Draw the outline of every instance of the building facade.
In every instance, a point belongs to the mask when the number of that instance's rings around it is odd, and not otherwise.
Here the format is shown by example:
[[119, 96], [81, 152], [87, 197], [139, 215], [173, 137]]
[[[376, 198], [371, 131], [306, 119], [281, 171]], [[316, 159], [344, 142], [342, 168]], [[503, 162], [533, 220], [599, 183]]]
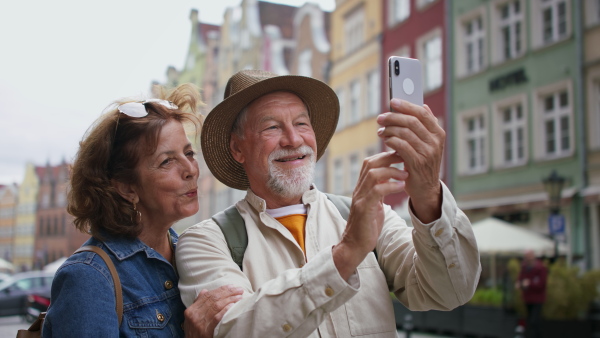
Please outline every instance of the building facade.
[[18, 203], [18, 186], [16, 184], [12, 185], [0, 186], [0, 258], [10, 262], [12, 262], [14, 235]]
[[594, 0], [585, 0], [582, 24], [583, 36], [583, 64], [585, 95], [584, 103], [586, 114], [586, 127], [587, 135], [586, 144], [588, 148], [586, 162], [586, 167], [588, 185], [582, 193], [585, 201], [588, 217], [587, 221], [590, 227], [589, 236], [589, 249], [591, 268], [600, 269], [600, 42], [600, 1]]
[[67, 195], [69, 172], [69, 165], [64, 162], [55, 166], [47, 165], [36, 168], [39, 184], [37, 203], [33, 265], [33, 269], [42, 269], [45, 265], [63, 257], [68, 257], [91, 236], [82, 233], [73, 226], [73, 217], [67, 211]]
[[[446, 116], [447, 99], [446, 30], [446, 11], [447, 1], [437, 0], [383, 0], [383, 8], [381, 20], [383, 24], [383, 29], [381, 41], [382, 49], [380, 64], [381, 79], [380, 84], [382, 89], [380, 112], [389, 111], [389, 104], [390, 98], [388, 86], [388, 57], [393, 56], [407, 57], [419, 59], [422, 66], [424, 103], [428, 105], [436, 116], [442, 128], [447, 129]], [[388, 196], [385, 201], [406, 218], [408, 212], [405, 192]], [[446, 181], [448, 176], [446, 172], [447, 166], [445, 155], [440, 174], [441, 179]]]
[[18, 193], [18, 203], [14, 234], [14, 243], [12, 257], [12, 262], [16, 271], [26, 271], [31, 269], [33, 265], [34, 249], [34, 242], [37, 202], [37, 198], [39, 187], [39, 180], [35, 170], [35, 166], [31, 163], [26, 164], [25, 173], [23, 180], [19, 186]]
[[329, 84], [337, 94], [340, 104], [340, 116], [337, 130], [328, 147], [329, 151], [327, 160], [328, 174], [328, 186], [326, 191], [337, 194], [350, 196], [357, 182], [364, 158], [380, 151], [381, 146], [377, 132], [376, 116], [380, 113], [381, 71], [380, 63], [381, 57], [380, 37], [382, 30], [381, 16], [382, 1], [348, 0], [337, 0], [335, 9], [331, 15], [331, 67]]
[[588, 249], [585, 238], [588, 231], [583, 216], [583, 205], [580, 192], [586, 183], [583, 162], [586, 150], [577, 135], [586, 135], [581, 122], [583, 117], [580, 52], [581, 48], [581, 35], [578, 28], [581, 2], [568, 0], [494, 0], [488, 1], [464, 0], [450, 2], [451, 31], [449, 44], [452, 48], [452, 65], [450, 93], [452, 114], [450, 132], [452, 152], [452, 186], [459, 205], [473, 221], [490, 216], [494, 216], [528, 228], [543, 234], [549, 234], [548, 220], [549, 214], [548, 197], [541, 182], [554, 171], [567, 180], [562, 193], [560, 212], [566, 219], [564, 238], [569, 248], [569, 259], [582, 261]]

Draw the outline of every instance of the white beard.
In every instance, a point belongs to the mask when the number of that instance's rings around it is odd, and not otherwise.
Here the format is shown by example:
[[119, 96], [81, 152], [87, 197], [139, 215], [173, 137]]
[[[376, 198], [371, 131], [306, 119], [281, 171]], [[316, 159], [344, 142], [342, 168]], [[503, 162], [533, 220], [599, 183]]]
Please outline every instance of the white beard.
[[[269, 170], [268, 187], [277, 195], [284, 198], [294, 198], [302, 195], [309, 190], [313, 180], [316, 160], [313, 149], [308, 146], [304, 145], [296, 149], [292, 150], [284, 149], [277, 150], [271, 153], [268, 158], [269, 166]], [[309, 161], [306, 165], [288, 170], [283, 169], [273, 163], [275, 159], [292, 155], [300, 153], [308, 157]]]

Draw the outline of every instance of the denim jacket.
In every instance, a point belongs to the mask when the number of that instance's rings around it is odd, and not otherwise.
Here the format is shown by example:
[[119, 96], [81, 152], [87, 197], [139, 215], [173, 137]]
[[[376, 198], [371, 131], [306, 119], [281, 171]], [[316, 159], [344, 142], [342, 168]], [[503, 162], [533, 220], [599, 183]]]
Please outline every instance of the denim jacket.
[[[84, 245], [96, 245], [103, 249], [113, 261], [122, 284], [123, 304], [123, 320], [119, 328], [115, 307], [114, 284], [110, 273], [102, 258], [92, 252], [83, 252], [72, 255], [57, 271], [51, 288], [51, 302], [43, 327], [43, 337], [183, 337], [184, 306], [181, 300], [178, 285], [178, 275], [172, 265], [157, 252], [138, 239], [133, 240], [106, 236], [104, 242], [91, 237]], [[177, 243], [177, 234], [170, 228], [173, 245]]]

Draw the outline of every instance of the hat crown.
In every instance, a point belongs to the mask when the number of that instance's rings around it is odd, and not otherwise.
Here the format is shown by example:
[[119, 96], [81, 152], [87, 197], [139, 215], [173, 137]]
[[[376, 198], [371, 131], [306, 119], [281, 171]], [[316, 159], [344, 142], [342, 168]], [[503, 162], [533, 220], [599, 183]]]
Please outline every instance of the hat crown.
[[278, 76], [277, 74], [266, 71], [260, 70], [242, 70], [231, 77], [227, 83], [224, 95], [224, 100], [231, 96], [261, 81]]

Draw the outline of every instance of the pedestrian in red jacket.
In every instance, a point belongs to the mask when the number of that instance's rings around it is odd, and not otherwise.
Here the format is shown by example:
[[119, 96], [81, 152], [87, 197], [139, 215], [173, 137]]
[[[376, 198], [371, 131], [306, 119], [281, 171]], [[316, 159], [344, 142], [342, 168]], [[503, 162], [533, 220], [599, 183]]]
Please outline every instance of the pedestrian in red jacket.
[[547, 269], [541, 261], [536, 258], [533, 251], [529, 250], [525, 252], [520, 274], [516, 283], [516, 288], [521, 290], [522, 297], [527, 309], [527, 324], [526, 328], [529, 337], [541, 337], [540, 324], [542, 307], [546, 297]]

